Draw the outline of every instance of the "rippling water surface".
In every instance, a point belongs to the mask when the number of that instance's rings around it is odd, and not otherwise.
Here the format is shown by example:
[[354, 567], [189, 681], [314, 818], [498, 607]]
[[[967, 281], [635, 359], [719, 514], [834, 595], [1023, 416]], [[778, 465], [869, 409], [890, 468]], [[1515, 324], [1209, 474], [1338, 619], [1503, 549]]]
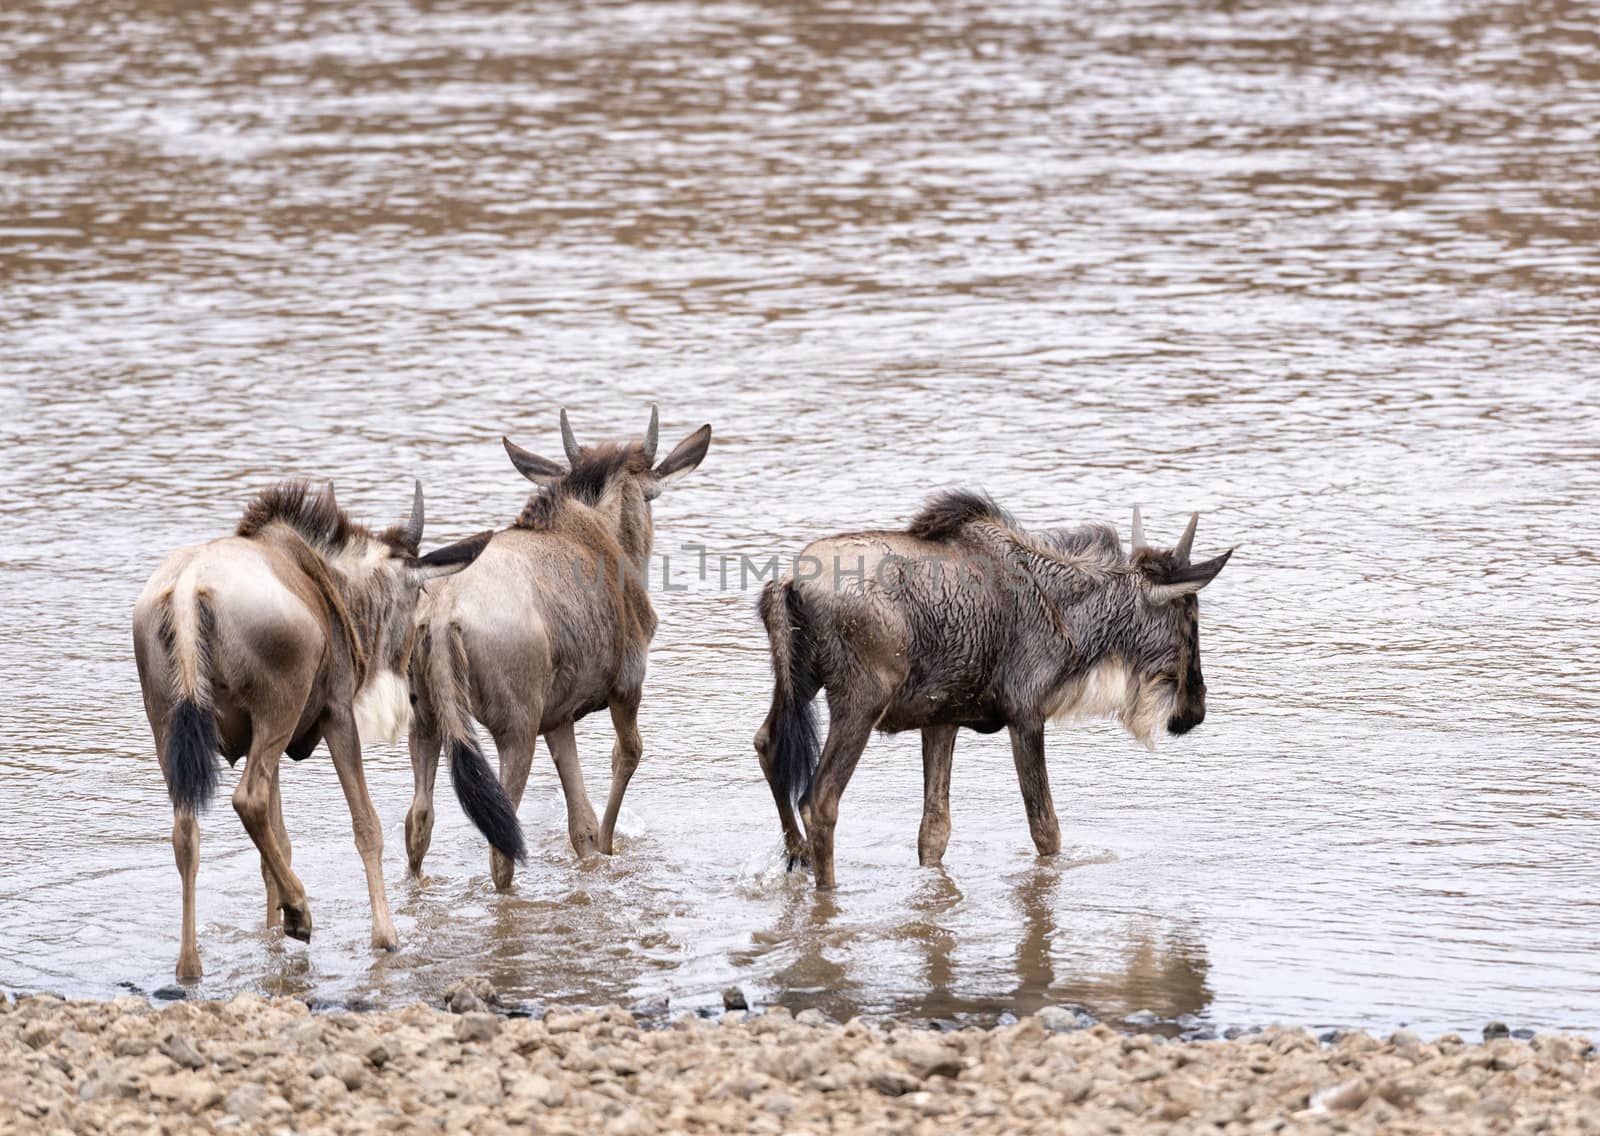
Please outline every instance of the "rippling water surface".
[[[0, 590], [0, 984], [95, 995], [170, 982], [179, 926], [169, 813], [140, 704], [128, 630], [132, 598], [169, 549], [228, 531], [251, 491], [284, 475], [334, 476], [348, 508], [387, 523], [421, 476], [437, 541], [510, 522], [526, 493], [498, 437], [559, 455], [558, 407], [587, 439], [639, 433], [657, 401], [671, 442], [707, 420], [717, 435], [703, 468], [657, 503], [658, 546], [687, 590], [664, 595], [641, 723], [646, 743], [615, 859], [585, 868], [571, 854], [553, 768], [541, 756], [522, 812], [532, 856], [512, 895], [493, 893], [483, 846], [446, 794], [425, 883], [406, 880], [401, 822], [412, 788], [403, 746], [367, 751], [402, 950], [375, 958], [348, 816], [326, 753], [285, 770], [286, 815], [318, 930], [309, 948], [266, 932], [256, 854], [225, 802], [204, 819], [199, 897], [205, 995], [245, 988], [384, 1004], [433, 995], [454, 976], [481, 973], [526, 999], [713, 1004], [724, 986], [833, 1011], [979, 1018], [1056, 1001], [1212, 1021], [1474, 1028], [1489, 1016], [1529, 1025], [1600, 1029], [1594, 754], [1600, 409], [1600, 36], [1593, 6], [1578, 3], [840, 4], [159, 3], [12, 2], [0, 9]], [[778, 870], [776, 819], [750, 745], [770, 690], [752, 591], [698, 580], [687, 545], [764, 555], [841, 528], [900, 525], [934, 487], [983, 485], [1028, 523], [1125, 522], [1136, 499], [1163, 537], [1201, 508], [1200, 550], [1241, 549], [1202, 603], [1209, 720], [1151, 755], [1107, 724], [1052, 729], [1050, 770], [1067, 846], [1054, 862], [1033, 857], [1005, 735], [960, 738], [946, 869], [916, 867], [921, 765], [915, 735], [874, 739], [843, 802], [834, 897]], [[603, 715], [578, 727], [592, 794], [603, 799], [611, 740]]]

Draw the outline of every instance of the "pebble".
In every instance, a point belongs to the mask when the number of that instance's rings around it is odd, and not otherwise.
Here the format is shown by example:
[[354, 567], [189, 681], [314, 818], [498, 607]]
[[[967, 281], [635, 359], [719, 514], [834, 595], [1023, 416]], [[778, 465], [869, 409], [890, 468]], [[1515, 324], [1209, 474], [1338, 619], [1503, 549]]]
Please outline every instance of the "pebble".
[[457, 1040], [464, 1043], [487, 1041], [492, 1039], [500, 1032], [500, 1019], [494, 1014], [482, 1012], [468, 1012], [460, 1015], [455, 1026], [454, 1035]]
[[161, 1043], [160, 1048], [162, 1053], [179, 1066], [194, 1070], [203, 1068], [206, 1062], [189, 1039], [180, 1034], [169, 1034]]
[[483, 1012], [498, 1005], [499, 999], [493, 985], [483, 978], [469, 978], [453, 984], [445, 989], [444, 996], [445, 1005], [454, 1013], [461, 1014], [476, 1012]]
[[1077, 1008], [1061, 1006], [1044, 1006], [1034, 1016], [1045, 1029], [1053, 1031], [1065, 1031], [1086, 1028], [1096, 1023], [1093, 1018]]
[[[1451, 1035], [1430, 1041], [1404, 1029], [1384, 1038], [1343, 1030], [1321, 1044], [1306, 1031], [1277, 1029], [1198, 1044], [1080, 1023], [1081, 1010], [1061, 1005], [992, 1029], [928, 1030], [890, 1019], [855, 1019], [844, 1026], [809, 1008], [794, 1016], [779, 1006], [757, 1016], [732, 1009], [716, 1024], [685, 1014], [665, 1029], [648, 1029], [624, 1009], [551, 1009], [542, 1022], [470, 1008], [454, 1014], [421, 1004], [391, 1011], [310, 1013], [301, 1002], [246, 995], [221, 1004], [196, 1001], [153, 1009], [143, 1001], [71, 1002], [36, 996], [0, 1005], [0, 1132], [226, 1132], [249, 1136], [295, 1130], [368, 1133], [544, 1131], [554, 1134], [689, 1132], [1065, 1133], [1302, 1133], [1334, 1135], [1540, 1133], [1563, 1136], [1600, 1128], [1600, 1059], [1586, 1038], [1544, 1032], [1526, 1042], [1498, 1031], [1481, 1047]], [[452, 989], [445, 1006], [496, 1005], [494, 990], [475, 984]], [[1175, 1024], [1192, 1033], [1209, 1027], [1196, 1019]]]

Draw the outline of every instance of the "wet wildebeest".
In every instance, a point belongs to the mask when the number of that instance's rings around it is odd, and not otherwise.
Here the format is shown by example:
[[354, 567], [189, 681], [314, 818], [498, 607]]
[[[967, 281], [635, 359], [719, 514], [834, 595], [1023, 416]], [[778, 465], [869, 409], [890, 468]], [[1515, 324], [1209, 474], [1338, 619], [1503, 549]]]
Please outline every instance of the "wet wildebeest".
[[[182, 944], [176, 973], [185, 980], [202, 975], [195, 930], [194, 886], [199, 856], [197, 815], [213, 796], [220, 777], [216, 754], [248, 760], [231, 800], [260, 853], [270, 926], [282, 915], [286, 935], [308, 941], [313, 930], [304, 888], [290, 868], [291, 850], [279, 800], [279, 760], [284, 751], [298, 761], [326, 739], [348, 805], [373, 907], [372, 946], [394, 950], [398, 943], [387, 905], [381, 869], [382, 833], [365, 786], [360, 741], [397, 740], [410, 712], [405, 682], [417, 601], [424, 582], [462, 570], [483, 549], [488, 533], [418, 558], [425, 508], [418, 483], [409, 520], [377, 533], [353, 522], [338, 508], [331, 484], [317, 491], [302, 482], [286, 482], [264, 491], [248, 506], [233, 536], [180, 550], [166, 559], [143, 589], [134, 609], [134, 646], [145, 706], [175, 814], [172, 839], [183, 890]], [[482, 783], [500, 795], [485, 762]]]
[[[797, 558], [794, 576], [767, 584], [759, 603], [775, 671], [774, 703], [754, 742], [776, 801], [791, 863], [810, 861], [819, 889], [834, 885], [833, 842], [839, 800], [872, 731], [922, 730], [925, 797], [918, 847], [921, 864], [938, 864], [949, 839], [949, 772], [957, 732], [962, 726], [986, 733], [1008, 727], [1033, 841], [1040, 855], [1054, 855], [1061, 842], [1046, 772], [1043, 733], [1046, 720], [1111, 715], [1151, 748], [1160, 730], [1181, 736], [1204, 720], [1206, 697], [1199, 656], [1197, 592], [1224, 567], [1232, 551], [1196, 565], [1190, 559], [1197, 517], [1170, 552], [1147, 547], [1138, 510], [1134, 510], [1132, 554], [1124, 556], [1115, 529], [1106, 525], [1028, 532], [985, 495], [951, 491], [933, 498], [906, 531], [844, 534], [814, 542]], [[820, 758], [813, 698], [825, 688], [831, 718]]]
[[[411, 674], [416, 708], [410, 739], [416, 793], [405, 823], [410, 869], [418, 875], [432, 835], [432, 789], [441, 746], [454, 755], [479, 752], [470, 719], [487, 727], [499, 750], [501, 779], [513, 810], [520, 805], [539, 734], [549, 747], [565, 795], [570, 839], [578, 853], [612, 852], [614, 829], [628, 783], [640, 760], [643, 745], [636, 725], [648, 648], [656, 623], [645, 582], [653, 541], [652, 502], [669, 484], [698, 467], [712, 438], [709, 424], [692, 433], [657, 465], [658, 417], [654, 407], [643, 443], [579, 447], [563, 409], [560, 423], [569, 468], [502, 441], [516, 469], [542, 489], [532, 495], [512, 527], [495, 534], [473, 569], [431, 591], [418, 613], [419, 643]], [[609, 709], [617, 737], [612, 756], [612, 783], [603, 821], [598, 826], [584, 787], [574, 734], [574, 722], [601, 708]], [[481, 828], [494, 847], [490, 871], [498, 889], [508, 888], [523, 845], [513, 811]]]

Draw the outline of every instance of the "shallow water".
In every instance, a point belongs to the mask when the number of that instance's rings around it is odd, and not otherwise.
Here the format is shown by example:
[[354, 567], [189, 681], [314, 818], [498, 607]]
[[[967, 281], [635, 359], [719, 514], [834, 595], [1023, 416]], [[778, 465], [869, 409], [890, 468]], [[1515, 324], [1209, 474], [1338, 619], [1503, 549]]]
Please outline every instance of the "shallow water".
[[[478, 972], [526, 999], [714, 1004], [723, 986], [832, 1011], [980, 1018], [1057, 1001], [1230, 1023], [1600, 1028], [1594, 770], [1600, 291], [1600, 43], [1591, 6], [1557, 3], [979, 5], [316, 3], [116, 6], [20, 0], [0, 8], [0, 562], [6, 633], [0, 640], [0, 985], [98, 995], [170, 982], [179, 928], [168, 810], [138, 696], [128, 631], [132, 598], [169, 549], [228, 531], [251, 491], [283, 475], [332, 476], [357, 514], [398, 520], [420, 475], [437, 541], [510, 521], [525, 494], [498, 437], [558, 455], [557, 407], [586, 439], [636, 433], [659, 400], [667, 443], [710, 420], [717, 435], [703, 468], [657, 503], [658, 546], [685, 592], [663, 593], [620, 856], [588, 869], [572, 856], [553, 770], [541, 756], [522, 813], [532, 855], [511, 896], [492, 892], [483, 845], [443, 790], [426, 883], [406, 880], [401, 823], [412, 785], [403, 746], [368, 750], [401, 952], [375, 958], [347, 814], [326, 754], [285, 769], [285, 811], [318, 929], [309, 948], [266, 932], [256, 855], [225, 802], [204, 820], [199, 896], [205, 995], [249, 987], [337, 1000], [401, 1003]], [[763, 556], [839, 528], [900, 525], [933, 487], [979, 484], [1037, 525], [1126, 518], [1136, 500], [1159, 537], [1202, 508], [1199, 551], [1241, 548], [1201, 605], [1210, 715], [1203, 729], [1148, 754], [1109, 724], [1052, 728], [1050, 770], [1067, 848], [1053, 863], [1033, 857], [1005, 736], [960, 738], [946, 869], [916, 867], [921, 765], [914, 735], [874, 740], [842, 804], [835, 896], [778, 871], [776, 819], [750, 745], [770, 690], [752, 589], [698, 580], [688, 545]], [[611, 742], [604, 715], [578, 727], [592, 795], [603, 799]]]

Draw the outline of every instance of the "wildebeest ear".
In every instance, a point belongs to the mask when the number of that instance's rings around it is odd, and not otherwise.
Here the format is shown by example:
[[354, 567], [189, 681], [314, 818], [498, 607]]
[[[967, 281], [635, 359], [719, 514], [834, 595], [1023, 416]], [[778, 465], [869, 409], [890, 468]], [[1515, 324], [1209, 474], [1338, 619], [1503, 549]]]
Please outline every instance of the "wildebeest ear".
[[665, 488], [679, 478], [694, 470], [702, 461], [708, 449], [711, 439], [711, 428], [709, 424], [701, 427], [674, 448], [653, 470], [653, 482], [648, 496], [652, 498], [659, 495]]
[[557, 463], [534, 454], [514, 444], [507, 438], [503, 437], [502, 441], [507, 453], [516, 469], [527, 479], [539, 485], [549, 485], [559, 480], [566, 475], [567, 470]]
[[495, 534], [493, 530], [487, 530], [447, 546], [437, 549], [422, 557], [411, 562], [408, 566], [413, 579], [419, 583], [459, 572], [474, 562], [487, 546]]
[[1196, 593], [1213, 579], [1227, 563], [1234, 550], [1230, 549], [1221, 555], [1198, 564], [1188, 565], [1177, 565], [1167, 568], [1155, 566], [1146, 570], [1146, 577], [1150, 584], [1150, 597], [1155, 602], [1165, 602]]

